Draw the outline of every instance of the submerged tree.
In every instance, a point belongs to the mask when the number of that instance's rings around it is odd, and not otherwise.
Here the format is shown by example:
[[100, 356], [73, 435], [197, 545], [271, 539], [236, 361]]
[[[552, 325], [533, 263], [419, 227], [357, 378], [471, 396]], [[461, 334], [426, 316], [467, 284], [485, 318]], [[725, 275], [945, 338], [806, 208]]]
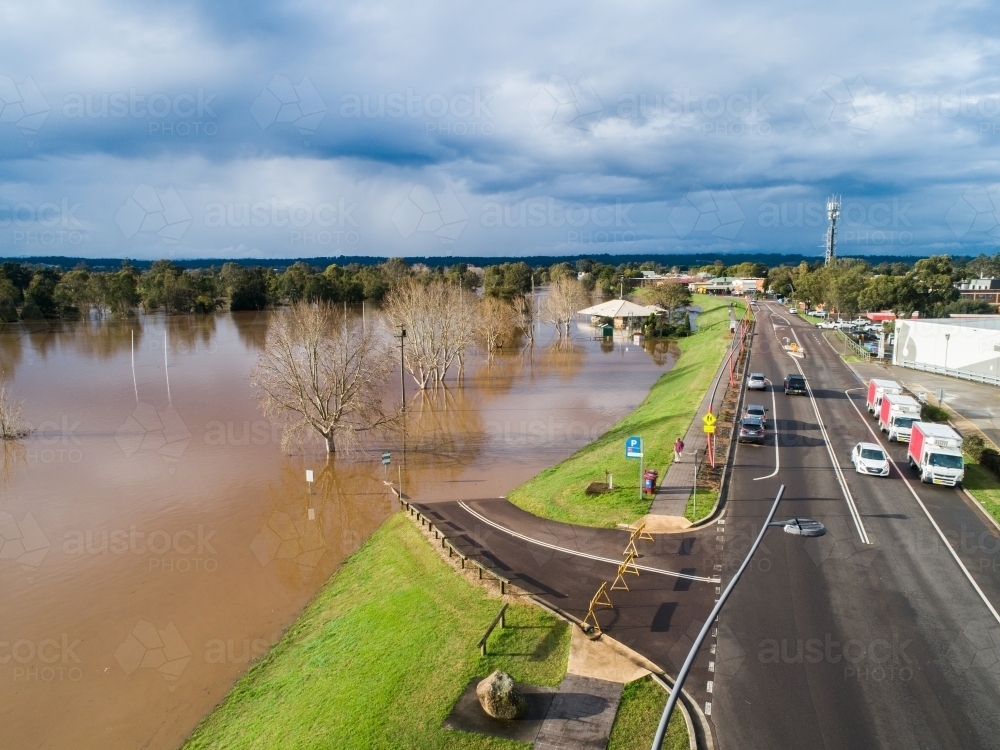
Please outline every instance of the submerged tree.
[[569, 335], [570, 324], [576, 312], [587, 305], [589, 296], [581, 284], [573, 277], [566, 275], [554, 282], [551, 286], [543, 302], [543, 307], [545, 319], [556, 326], [560, 338]]
[[0, 382], [0, 440], [14, 440], [24, 437], [31, 431], [24, 421], [22, 415], [23, 400], [18, 400], [14, 398], [9, 387], [6, 383]]
[[314, 305], [300, 303], [276, 314], [267, 334], [263, 351], [251, 376], [251, 384], [259, 389], [260, 407], [265, 415], [288, 420], [282, 436], [282, 449], [286, 451], [313, 430], [323, 438], [328, 453], [355, 448], [367, 433], [387, 433], [399, 423], [399, 413], [388, 410], [384, 397], [384, 386], [392, 372], [392, 353], [383, 335], [372, 326], [364, 327], [359, 320], [345, 316], [342, 311], [324, 304]]

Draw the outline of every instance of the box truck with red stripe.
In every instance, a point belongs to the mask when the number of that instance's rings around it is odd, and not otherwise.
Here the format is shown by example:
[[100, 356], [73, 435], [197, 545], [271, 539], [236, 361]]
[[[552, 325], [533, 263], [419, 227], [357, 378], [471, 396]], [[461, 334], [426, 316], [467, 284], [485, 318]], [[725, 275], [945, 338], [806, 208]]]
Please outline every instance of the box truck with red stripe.
[[898, 394], [902, 394], [902, 387], [895, 381], [884, 379], [873, 379], [869, 382], [866, 404], [869, 412], [877, 417], [879, 413], [883, 396], [887, 393]]
[[921, 406], [914, 398], [902, 394], [885, 393], [882, 398], [878, 419], [881, 431], [886, 432], [890, 441], [897, 441], [908, 442], [910, 438], [912, 425], [920, 420]]
[[908, 446], [908, 462], [911, 468], [917, 469], [923, 482], [952, 486], [960, 485], [964, 477], [964, 464], [961, 446], [962, 438], [955, 430], [946, 425], [923, 422], [915, 422], [912, 426], [910, 442]]

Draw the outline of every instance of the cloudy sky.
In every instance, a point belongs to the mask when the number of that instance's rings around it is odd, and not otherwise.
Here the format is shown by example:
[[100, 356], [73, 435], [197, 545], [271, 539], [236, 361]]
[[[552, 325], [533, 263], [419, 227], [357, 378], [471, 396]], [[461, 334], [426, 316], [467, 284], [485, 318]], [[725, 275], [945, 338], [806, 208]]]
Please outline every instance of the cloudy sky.
[[420, 2], [112, 2], [13, 2], [0, 5], [0, 256], [51, 255], [136, 258], [577, 254], [777, 251], [821, 253], [827, 196], [841, 195], [840, 253], [969, 254], [1000, 251], [1000, 13], [993, 3], [847, 2], [805, 11], [800, 3], [510, 3], [495, 5]]

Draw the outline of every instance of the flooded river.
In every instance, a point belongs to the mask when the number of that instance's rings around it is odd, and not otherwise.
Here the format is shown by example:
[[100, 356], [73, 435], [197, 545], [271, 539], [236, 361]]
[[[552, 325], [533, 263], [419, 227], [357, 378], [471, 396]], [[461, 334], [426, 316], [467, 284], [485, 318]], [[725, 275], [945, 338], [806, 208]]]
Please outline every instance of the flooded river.
[[[592, 439], [635, 406], [674, 359], [674, 352], [593, 341], [577, 331], [571, 346], [558, 345], [544, 328], [532, 350], [470, 359], [465, 380], [422, 395], [408, 382], [406, 446], [399, 442], [328, 462], [324, 455], [283, 455], [279, 428], [260, 416], [248, 380], [267, 329], [268, 316], [251, 313], [197, 317], [144, 317], [134, 321], [7, 327], [0, 335], [0, 369], [24, 404], [24, 417], [36, 428], [30, 439], [0, 446], [0, 743], [3, 748], [176, 748], [254, 659], [266, 651], [345, 556], [356, 550], [392, 511], [384, 479], [402, 480], [405, 494], [421, 501], [499, 496]], [[392, 451], [391, 465], [383, 470], [381, 450]], [[306, 469], [315, 472], [312, 488], [305, 481]]]

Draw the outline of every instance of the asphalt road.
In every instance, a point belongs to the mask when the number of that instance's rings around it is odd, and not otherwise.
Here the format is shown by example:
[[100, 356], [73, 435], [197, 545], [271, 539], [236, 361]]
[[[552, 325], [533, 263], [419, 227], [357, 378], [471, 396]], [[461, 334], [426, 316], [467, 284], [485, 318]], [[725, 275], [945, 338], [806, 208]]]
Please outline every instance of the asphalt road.
[[[828, 535], [814, 540], [793, 537], [773, 528], [720, 617], [710, 717], [721, 748], [1000, 748], [1000, 624], [994, 610], [1000, 610], [1000, 533], [975, 510], [960, 491], [921, 484], [905, 463], [905, 445], [891, 444], [898, 465], [886, 479], [856, 475], [848, 458], [851, 447], [860, 440], [885, 442], [865, 410], [863, 386], [812, 326], [775, 306], [761, 306], [750, 370], [766, 372], [777, 392], [748, 394], [747, 403], [762, 403], [770, 410], [772, 433], [767, 445], [738, 447], [726, 513], [724, 574], [737, 567], [781, 483], [787, 488], [776, 518], [811, 517], [826, 523]], [[780, 391], [784, 375], [797, 371], [796, 362], [808, 379], [813, 396], [786, 396]], [[783, 338], [800, 341], [805, 356], [794, 360], [780, 345]]]

